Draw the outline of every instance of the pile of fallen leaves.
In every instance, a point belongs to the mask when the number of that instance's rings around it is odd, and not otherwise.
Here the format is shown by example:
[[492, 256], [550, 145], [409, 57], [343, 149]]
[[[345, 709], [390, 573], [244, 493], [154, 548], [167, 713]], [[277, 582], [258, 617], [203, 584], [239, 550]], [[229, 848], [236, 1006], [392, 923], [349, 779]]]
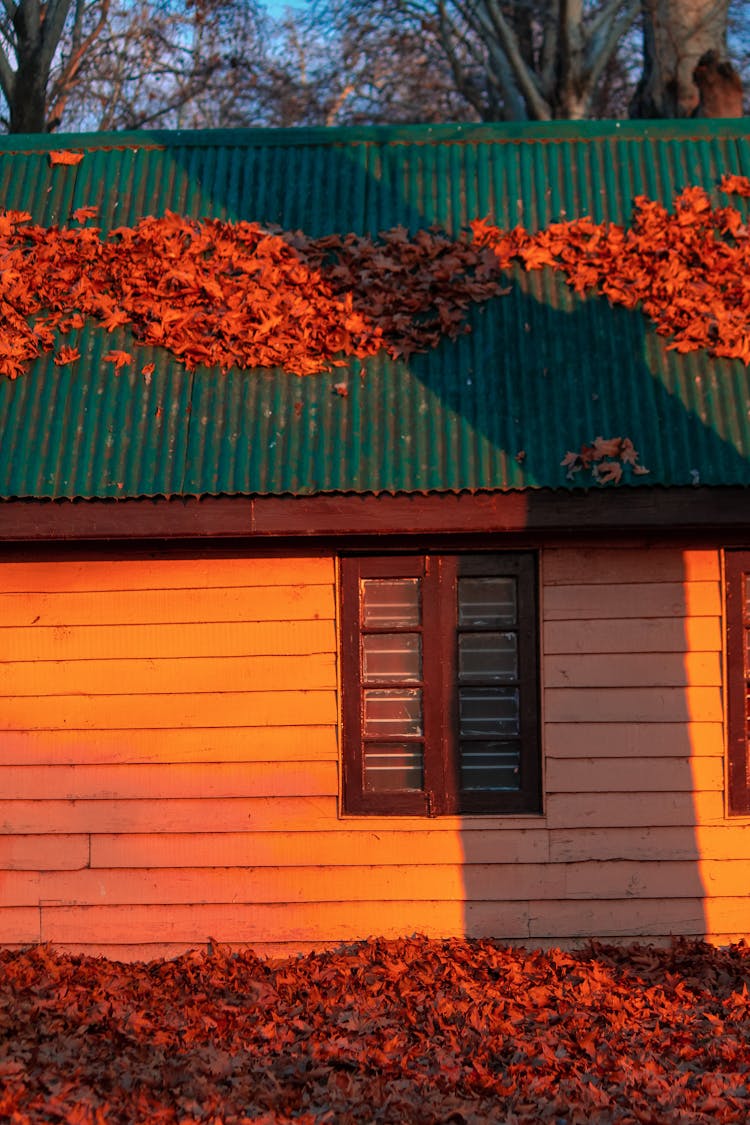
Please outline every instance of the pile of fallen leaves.
[[[0, 212], [0, 373], [16, 377], [43, 351], [56, 351], [55, 362], [63, 366], [80, 358], [77, 346], [59, 343], [91, 318], [110, 331], [127, 324], [138, 344], [165, 347], [187, 367], [280, 367], [299, 375], [322, 371], [352, 356], [364, 358], [384, 349], [395, 357], [434, 347], [442, 336], [460, 333], [468, 305], [502, 292], [493, 251], [473, 245], [469, 233], [457, 241], [437, 232], [420, 231], [412, 241], [401, 227], [384, 235], [379, 243], [352, 235], [311, 240], [300, 233], [283, 236], [248, 222], [196, 221], [173, 214], [144, 218], [133, 227], [119, 227], [104, 238], [94, 225], [49, 228], [33, 224], [26, 212]], [[119, 349], [104, 356], [117, 370], [133, 361], [130, 353]], [[80, 208], [71, 218], [86, 224], [97, 208]]]
[[[442, 338], [466, 331], [468, 306], [508, 291], [500, 284], [510, 264], [561, 271], [576, 292], [598, 291], [615, 304], [641, 307], [680, 352], [705, 347], [712, 355], [737, 357], [750, 364], [750, 237], [739, 210], [730, 206], [715, 209], [703, 188], [690, 187], [676, 197], [674, 212], [643, 196], [637, 198], [630, 228], [581, 219], [557, 223], [533, 235], [520, 227], [508, 232], [478, 220], [455, 240], [433, 229], [411, 236], [400, 226], [374, 240], [352, 234], [312, 239], [299, 232], [271, 232], [254, 223], [190, 219], [173, 214], [144, 218], [132, 227], [120, 227], [103, 237], [99, 228], [88, 225], [98, 208], [81, 207], [71, 215], [73, 225], [50, 228], [34, 224], [27, 212], [0, 211], [0, 373], [15, 378], [42, 352], [54, 352], [57, 365], [71, 364], [81, 357], [73, 336], [91, 318], [110, 332], [126, 324], [138, 344], [166, 348], [191, 370], [200, 365], [222, 368], [280, 367], [302, 376], [384, 350], [395, 358], [435, 347]], [[721, 190], [749, 196], [750, 180], [725, 175]], [[117, 369], [134, 362], [130, 352], [115, 348], [103, 357]], [[150, 362], [141, 369], [148, 379], [155, 366]]]
[[133, 1121], [174, 1125], [254, 1125], [371, 1122], [414, 1123], [553, 1123], [557, 1125], [692, 1125], [747, 1121], [750, 1098], [750, 951], [743, 944], [718, 951], [700, 943], [679, 942], [672, 949], [593, 947], [579, 954], [505, 949], [490, 941], [432, 941], [416, 938], [388, 942], [380, 940], [274, 964], [214, 946], [211, 954], [191, 953], [171, 961], [129, 964], [57, 954], [44, 947], [0, 954], [0, 1120], [14, 1124], [61, 1122], [77, 1125], [132, 1125]]
[[[739, 210], [731, 206], [713, 208], [709, 195], [702, 187], [688, 187], [674, 199], [674, 212], [642, 195], [636, 198], [630, 227], [594, 222], [587, 218], [551, 224], [548, 228], [533, 235], [519, 227], [509, 233], [480, 221], [472, 224], [476, 245], [492, 247], [501, 269], [518, 260], [529, 270], [548, 267], [561, 272], [574, 290], [582, 294], [593, 290], [607, 297], [612, 304], [632, 308], [640, 304], [643, 313], [653, 321], [659, 334], [673, 337], [667, 348], [683, 352], [705, 349], [712, 355], [737, 358], [750, 365], [750, 233]], [[750, 178], [725, 175], [719, 187], [724, 193], [750, 197]]]

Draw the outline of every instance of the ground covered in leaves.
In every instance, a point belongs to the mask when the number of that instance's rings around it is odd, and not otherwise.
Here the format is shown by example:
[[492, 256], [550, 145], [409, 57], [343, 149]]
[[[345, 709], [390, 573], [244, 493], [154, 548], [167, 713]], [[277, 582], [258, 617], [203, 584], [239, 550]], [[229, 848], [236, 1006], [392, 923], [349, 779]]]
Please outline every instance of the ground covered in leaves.
[[746, 1122], [750, 1113], [750, 950], [744, 944], [717, 951], [699, 943], [680, 942], [668, 950], [595, 946], [577, 953], [507, 950], [491, 942], [413, 940], [375, 941], [276, 963], [220, 947], [168, 961], [128, 964], [56, 953], [45, 947], [0, 953], [0, 1121], [15, 1124], [60, 1122], [83, 1125], [131, 1125], [135, 1122], [220, 1125], [375, 1122], [414, 1123], [552, 1122], [556, 1125]]

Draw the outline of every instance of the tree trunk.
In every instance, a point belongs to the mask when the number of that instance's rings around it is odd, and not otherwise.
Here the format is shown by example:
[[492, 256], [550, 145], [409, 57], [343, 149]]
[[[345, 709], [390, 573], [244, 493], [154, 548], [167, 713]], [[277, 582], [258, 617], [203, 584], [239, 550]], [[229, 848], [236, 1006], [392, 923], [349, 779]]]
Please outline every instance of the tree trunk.
[[712, 50], [725, 59], [729, 0], [643, 0], [644, 34], [644, 70], [631, 106], [631, 116], [645, 118], [689, 117], [697, 110], [700, 92], [693, 80], [693, 73], [701, 57]]
[[[43, 133], [49, 124], [47, 120], [47, 96], [53, 60], [62, 36], [72, 0], [2, 0], [4, 23], [0, 45], [0, 87], [8, 106], [8, 124], [10, 133]], [[77, 0], [77, 20], [82, 14], [82, 0]]]
[[9, 102], [9, 133], [41, 133], [46, 131], [46, 99], [49, 76], [49, 68], [41, 65], [33, 50], [19, 59], [14, 80], [12, 96]]

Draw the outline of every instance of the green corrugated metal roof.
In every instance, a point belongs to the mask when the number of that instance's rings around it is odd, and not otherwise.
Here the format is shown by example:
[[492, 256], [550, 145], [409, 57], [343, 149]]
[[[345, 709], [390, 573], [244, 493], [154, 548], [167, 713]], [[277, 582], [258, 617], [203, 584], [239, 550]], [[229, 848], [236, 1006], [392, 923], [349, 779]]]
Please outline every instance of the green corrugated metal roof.
[[[602, 298], [577, 299], [557, 276], [541, 271], [512, 276], [512, 293], [471, 311], [472, 334], [405, 363], [381, 357], [325, 375], [300, 378], [277, 371], [188, 373], [165, 352], [138, 353], [157, 364], [151, 382], [127, 368], [116, 378], [101, 356], [112, 347], [129, 348], [128, 332], [86, 327], [79, 337], [82, 358], [74, 367], [56, 368], [48, 355], [14, 382], [0, 378], [0, 497], [124, 497], [185, 494], [256, 494], [580, 487], [589, 481], [566, 479], [561, 456], [599, 435], [631, 437], [651, 475], [631, 479], [633, 485], [750, 484], [750, 378], [741, 363], [670, 352], [639, 312], [612, 308]], [[400, 223], [413, 230], [435, 223], [453, 233], [474, 217], [489, 216], [499, 225], [537, 229], [563, 216], [628, 222], [633, 197], [641, 192], [668, 204], [683, 186], [699, 183], [712, 191], [723, 172], [750, 175], [750, 136], [740, 122], [586, 123], [87, 135], [0, 138], [0, 206], [29, 210], [40, 224], [63, 223], [74, 208], [98, 203], [105, 229], [169, 210], [189, 215], [255, 220], [318, 235], [334, 232], [376, 233]], [[77, 166], [50, 166], [47, 153], [54, 148], [83, 150], [86, 158]], [[346, 398], [332, 391], [342, 379], [349, 386]]]

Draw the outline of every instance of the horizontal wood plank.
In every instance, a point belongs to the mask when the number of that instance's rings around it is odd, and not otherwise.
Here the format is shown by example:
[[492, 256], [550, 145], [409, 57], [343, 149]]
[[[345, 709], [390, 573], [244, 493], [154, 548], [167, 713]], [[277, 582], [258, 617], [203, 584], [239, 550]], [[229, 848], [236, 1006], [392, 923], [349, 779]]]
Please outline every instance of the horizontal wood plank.
[[33, 801], [10, 801], [0, 798], [0, 832], [28, 834], [136, 832], [153, 833], [195, 832], [236, 831], [286, 830], [290, 832], [328, 828], [337, 823], [335, 798], [331, 796], [306, 797], [160, 799], [67, 801], [63, 800]]
[[89, 865], [90, 836], [83, 834], [59, 835], [53, 836], [42, 834], [35, 835], [0, 835], [0, 871], [14, 871], [75, 870]]
[[436, 938], [458, 936], [492, 936], [533, 946], [535, 939], [597, 937], [605, 939], [682, 936], [701, 937], [723, 925], [734, 932], [747, 932], [750, 920], [748, 898], [712, 901], [708, 919], [701, 899], [541, 902], [521, 903], [470, 902], [465, 904], [445, 903], [350, 903], [344, 911], [339, 903], [289, 904], [221, 904], [158, 906], [43, 906], [41, 940], [57, 943], [79, 942], [81, 933], [98, 945], [128, 945], [136, 929], [143, 944], [157, 942], [180, 942], [205, 946], [210, 939], [246, 946], [258, 942], [278, 942], [282, 932], [289, 942], [350, 941], [375, 936], [398, 937], [415, 931]]
[[723, 760], [717, 757], [696, 758], [678, 757], [630, 759], [592, 756], [584, 758], [548, 759], [546, 769], [546, 788], [549, 793], [631, 793], [634, 785], [634, 771], [637, 771], [638, 791], [658, 793], [712, 791], [722, 793], [724, 784]]
[[625, 827], [601, 829], [575, 828], [551, 831], [549, 835], [550, 862], [566, 862], [608, 860], [640, 861], [687, 860], [697, 864], [714, 860], [750, 860], [750, 824], [738, 825], [729, 823], [711, 827]]
[[[0, 790], [6, 799], [35, 800], [63, 799], [70, 800], [160, 798], [232, 798], [236, 797], [336, 795], [338, 791], [337, 770], [335, 762], [310, 762], [302, 760], [286, 762], [215, 762], [183, 764], [0, 766]], [[304, 747], [299, 745], [289, 753], [304, 753]]]
[[[101, 943], [93, 945], [81, 942], [55, 943], [55, 949], [72, 956], [96, 956], [127, 962], [172, 959], [195, 950], [206, 951], [211, 947], [208, 939], [204, 942], [172, 942], [134, 943], [111, 945]], [[233, 951], [251, 950], [272, 965], [277, 965], [290, 959], [314, 953], [338, 950], [341, 941], [266, 941], [225, 943]], [[591, 937], [565, 936], [546, 938], [518, 935], [514, 938], [505, 938], [498, 934], [495, 938], [500, 944], [519, 948], [575, 950], [588, 947]], [[746, 940], [746, 931], [711, 932], [700, 935], [706, 943], [718, 947], [725, 947]], [[479, 937], [484, 936], [480, 922], [475, 922], [473, 906], [469, 904], [467, 928], [471, 927], [472, 933], [460, 936]], [[657, 934], [648, 936], [648, 942], [656, 948], [671, 948], [674, 936]], [[613, 945], [627, 945], [633, 942], [632, 936], [610, 935], [606, 940]], [[23, 948], [26, 942], [5, 946], [10, 949]]]
[[3, 628], [31, 626], [42, 628], [57, 627], [206, 622], [273, 621], [330, 619], [334, 616], [333, 586], [264, 586], [200, 589], [115, 591], [70, 593], [0, 593], [0, 644], [3, 648]]
[[547, 759], [558, 758], [576, 758], [586, 754], [619, 758], [709, 756], [724, 757], [723, 726], [721, 722], [645, 722], [641, 721], [609, 722], [574, 722], [545, 722], [544, 735]]
[[299, 903], [338, 902], [344, 904], [376, 900], [386, 903], [406, 901], [489, 902], [597, 900], [641, 902], [648, 899], [662, 900], [711, 897], [727, 898], [745, 895], [750, 875], [750, 860], [692, 861], [633, 861], [629, 860], [550, 864], [414, 864], [357, 866], [139, 869], [83, 869], [74, 871], [6, 872], [3, 876], [3, 900], [5, 906], [64, 905], [188, 905], [196, 903]]
[[[208, 952], [209, 941], [200, 942], [164, 942], [140, 943], [136, 942], [115, 944], [97, 943], [87, 943], [84, 934], [81, 940], [72, 942], [55, 942], [55, 950], [70, 956], [93, 956], [127, 963], [172, 960], [185, 954], [197, 951]], [[238, 943], [230, 947], [235, 951], [244, 950], [252, 950], [263, 959], [270, 960], [270, 950], [277, 948], [270, 943], [259, 943], [243, 946]], [[307, 951], [297, 943], [291, 947], [297, 952], [290, 954], [293, 956]]]
[[702, 898], [706, 893], [706, 882], [710, 875], [716, 882], [717, 893], [737, 894], [738, 879], [747, 878], [749, 871], [747, 861], [701, 863], [660, 859], [656, 861], [592, 861], [562, 865], [565, 875], [565, 899], [628, 900], [690, 898]]
[[722, 697], [719, 687], [692, 687], [686, 688], [611, 688], [607, 689], [547, 688], [544, 693], [544, 713], [549, 722], [668, 722], [685, 721], [720, 722], [723, 717]]
[[636, 582], [667, 583], [718, 581], [720, 577], [720, 563], [718, 550], [712, 549], [682, 550], [678, 548], [655, 546], [645, 542], [637, 547], [621, 547], [614, 545], [606, 547], [588, 546], [544, 549], [542, 556], [543, 585], [610, 584], [631, 584]]
[[119, 834], [98, 834], [91, 837], [91, 867], [228, 867], [357, 865], [398, 864], [407, 860], [413, 864], [511, 863], [524, 864], [545, 862], [548, 856], [548, 833], [541, 829], [518, 829], [500, 832], [492, 829], [443, 829], [433, 821], [422, 831], [404, 830], [394, 826], [389, 830], [370, 831], [364, 826], [360, 829], [351, 828], [350, 822], [340, 822], [334, 830], [325, 832], [185, 833], [173, 835]]
[[722, 650], [721, 623], [719, 617], [673, 618], [644, 618], [635, 616], [627, 619], [564, 621], [545, 621], [543, 628], [543, 650], [545, 654], [560, 653], [638, 653], [642, 652], [683, 653], [691, 651], [718, 652]]
[[633, 776], [633, 793], [568, 794], [549, 794], [546, 800], [547, 823], [551, 829], [598, 828], [681, 826], [688, 830], [699, 824], [718, 824], [723, 820], [724, 812], [723, 794], [717, 793], [651, 793], [638, 791], [639, 777], [635, 770]]
[[[512, 902], [545, 897], [562, 898], [569, 872], [565, 865], [530, 864], [418, 865], [409, 863], [390, 866], [267, 867], [258, 868], [86, 869], [76, 871], [8, 872], [3, 874], [3, 902], [9, 906], [27, 906], [48, 903], [59, 905], [164, 905], [204, 903], [233, 904], [341, 902], [344, 913], [349, 903], [377, 900], [381, 902], [426, 901], [464, 904], [465, 900]], [[586, 879], [579, 877], [581, 887]]]
[[336, 689], [336, 667], [334, 653], [328, 652], [303, 655], [212, 657], [205, 658], [177, 657], [166, 659], [130, 659], [0, 662], [0, 696], [83, 694], [147, 694], [258, 691], [292, 686], [302, 689]]
[[[41, 910], [41, 933], [43, 942], [79, 942], [83, 933], [91, 943], [115, 944], [131, 942], [135, 932], [143, 943], [180, 941], [205, 945], [209, 937], [228, 943], [278, 942], [282, 933], [287, 942], [344, 941], [361, 940], [375, 936], [394, 938], [416, 933], [435, 938], [461, 936], [467, 931], [466, 906], [461, 902], [376, 902], [268, 904], [213, 904], [162, 906], [43, 906]], [[510, 939], [528, 936], [528, 910], [525, 903], [477, 904], [485, 909], [473, 912], [481, 927], [489, 925], [492, 932], [502, 933]]]
[[335, 725], [292, 726], [292, 725], [250, 727], [251, 715], [246, 715], [241, 726], [230, 727], [161, 729], [141, 729], [4, 731], [0, 744], [0, 765], [155, 763], [285, 761], [303, 755], [306, 760], [337, 760], [337, 739]]
[[0, 661], [43, 661], [122, 658], [165, 658], [184, 657], [187, 652], [193, 657], [225, 657], [259, 655], [305, 654], [336, 651], [335, 627], [332, 620], [173, 624], [150, 625], [30, 627], [0, 629]]
[[718, 582], [658, 583], [641, 582], [630, 584], [579, 584], [568, 586], [549, 586], [544, 591], [544, 615], [546, 620], [567, 620], [578, 621], [588, 619], [603, 620], [637, 618], [677, 618], [703, 616], [718, 616], [721, 612], [720, 590]]
[[[721, 656], [718, 652], [688, 652], [684, 653], [657, 653], [553, 654], [546, 656], [544, 663], [544, 682], [549, 687], [572, 687], [707, 686], [720, 686], [722, 682]], [[2, 666], [0, 666], [0, 685], [2, 682]]]
[[290, 717], [300, 726], [335, 723], [337, 717], [336, 696], [334, 691], [292, 691], [197, 693], [183, 695], [100, 695], [88, 696], [60, 695], [32, 696], [0, 699], [0, 712], [4, 728], [8, 730], [60, 729], [105, 730], [111, 726], [119, 729], [136, 728], [222, 727], [232, 723], [239, 727], [245, 724], [257, 726], [288, 723]]
[[[374, 831], [393, 831], [395, 827], [407, 831], [422, 832], [434, 830], [435, 820], [417, 816], [385, 817], [337, 817], [337, 801], [331, 796], [308, 797], [169, 799], [100, 800], [82, 801], [5, 801], [0, 794], [0, 832], [37, 833], [117, 833], [121, 832], [168, 833], [214, 832], [317, 831], [346, 827]], [[491, 830], [499, 835], [545, 826], [545, 817], [535, 814], [502, 816], [440, 817], [440, 827], [445, 830]]]
[[[707, 930], [702, 898], [689, 898], [681, 899], [644, 899], [584, 901], [530, 902], [530, 936], [532, 940], [537, 936], [544, 938], [593, 937], [602, 939], [671, 936], [702, 937]], [[748, 922], [750, 922], [750, 908], [746, 907]]]
[[94, 591], [205, 589], [211, 587], [283, 586], [304, 583], [308, 585], [326, 585], [334, 582], [334, 562], [332, 554], [302, 557], [296, 556], [249, 557], [245, 554], [223, 557], [206, 554], [202, 557], [179, 558], [174, 556], [143, 558], [116, 558], [0, 561], [0, 589], [7, 593], [73, 593]]

